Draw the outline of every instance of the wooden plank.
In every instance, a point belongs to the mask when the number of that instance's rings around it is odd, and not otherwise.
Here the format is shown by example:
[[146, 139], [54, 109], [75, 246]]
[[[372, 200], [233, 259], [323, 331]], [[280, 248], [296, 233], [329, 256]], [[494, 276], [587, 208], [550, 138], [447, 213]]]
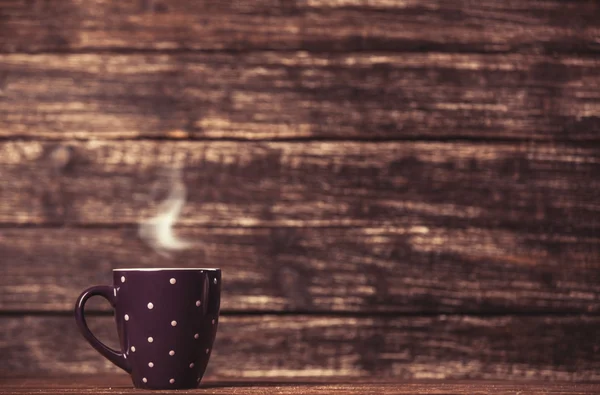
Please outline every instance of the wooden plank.
[[[0, 251], [2, 270], [0, 278], [0, 311], [55, 311], [70, 312], [78, 295], [87, 287], [98, 284], [112, 284], [111, 269], [121, 267], [221, 267], [223, 271], [223, 306], [224, 311], [377, 312], [539, 313], [546, 312], [600, 312], [600, 240], [596, 237], [576, 237], [487, 229], [456, 229], [419, 226], [393, 228], [336, 229], [302, 228], [242, 228], [178, 229], [178, 235], [199, 242], [197, 247], [168, 258], [157, 254], [141, 242], [134, 229], [0, 229]], [[98, 311], [110, 311], [108, 304], [99, 302], [91, 307]]]
[[[426, 378], [451, 379], [525, 379], [600, 380], [599, 333], [600, 317], [513, 317], [480, 318], [465, 316], [407, 317], [389, 318], [376, 317], [284, 316], [224, 316], [220, 322], [219, 331], [209, 367], [209, 377], [229, 378], [300, 377], [322, 376], [345, 377], [392, 377], [398, 379]], [[0, 346], [0, 372], [24, 375], [45, 374], [96, 374], [114, 372], [118, 370], [92, 349], [78, 333], [72, 317], [5, 317], [1, 317]], [[101, 339], [115, 339], [115, 329], [112, 317], [95, 317], [95, 331]]]
[[600, 226], [599, 186], [600, 151], [597, 147], [580, 148], [558, 145], [459, 143], [371, 143], [337, 142], [282, 143], [192, 142], [156, 142], [152, 141], [47, 143], [34, 141], [0, 143], [0, 223], [16, 224], [93, 225], [132, 225], [155, 214], [156, 202], [151, 199], [151, 191], [168, 189], [168, 169], [173, 166], [182, 167], [189, 195], [179, 224], [221, 226], [396, 226], [415, 225], [471, 228], [515, 229], [543, 234], [550, 238], [554, 235], [593, 236]]
[[154, 54], [0, 55], [0, 138], [79, 139], [120, 139], [129, 138], [273, 140], [282, 139], [359, 139], [374, 140], [423, 139], [499, 139], [503, 140], [600, 141], [600, 58], [591, 57], [502, 54], [492, 55], [425, 53], [415, 54], [320, 54], [267, 52], [242, 54]]
[[365, 50], [386, 51], [442, 50], [463, 51], [597, 52], [600, 48], [598, 38], [600, 8], [595, 1], [566, 2], [558, 0], [511, 2], [496, 0], [469, 1], [417, 0], [398, 1], [380, 0], [315, 0], [307, 1], [247, 0], [232, 2], [180, 0], [174, 1], [149, 1], [121, 2], [117, 0], [80, 1], [1, 0], [0, 13], [2, 17], [0, 50], [5, 52], [130, 50], [256, 50], [361, 51]]
[[[215, 394], [258, 395], [270, 394], [293, 395], [304, 394], [308, 395], [317, 394], [362, 395], [366, 394], [401, 395], [430, 394], [465, 395], [480, 394], [507, 395], [518, 394], [525, 395], [596, 394], [600, 391], [600, 385], [592, 383], [554, 382], [485, 381], [473, 380], [458, 381], [430, 380], [392, 380], [375, 377], [365, 380], [359, 380], [345, 377], [332, 379], [263, 379], [230, 380], [224, 381], [206, 379], [195, 393], [204, 394]], [[0, 378], [0, 384], [5, 395], [50, 395], [77, 392], [88, 394], [142, 394], [146, 395], [157, 394], [153, 390], [133, 389], [129, 378], [123, 374], [107, 374], [107, 375], [56, 377]]]

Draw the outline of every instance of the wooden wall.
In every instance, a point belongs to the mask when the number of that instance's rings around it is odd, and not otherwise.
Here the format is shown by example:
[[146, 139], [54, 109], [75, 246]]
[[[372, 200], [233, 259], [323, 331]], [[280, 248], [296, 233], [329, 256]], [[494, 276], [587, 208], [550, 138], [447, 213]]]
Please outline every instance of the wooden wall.
[[[412, 378], [451, 378], [600, 380], [600, 1], [409, 0], [242, 0], [238, 1], [0, 0], [0, 375], [115, 372], [78, 334], [71, 313], [76, 296], [86, 286], [109, 282], [111, 268], [129, 266], [218, 266], [224, 269], [223, 315], [209, 374], [222, 377], [319, 376], [388, 376]], [[177, 232], [201, 243], [167, 261], [149, 249], [137, 237], [137, 223], [154, 212], [148, 193], [163, 170], [174, 164], [183, 168], [189, 196]], [[97, 302], [92, 323], [102, 339], [115, 340], [109, 307]]]

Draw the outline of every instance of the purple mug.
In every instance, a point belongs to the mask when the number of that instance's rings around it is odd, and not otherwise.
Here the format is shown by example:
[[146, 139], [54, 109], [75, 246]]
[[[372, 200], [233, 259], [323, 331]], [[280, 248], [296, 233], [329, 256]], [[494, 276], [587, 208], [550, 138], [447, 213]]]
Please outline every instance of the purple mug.
[[[216, 334], [220, 307], [221, 270], [204, 268], [150, 269], [113, 269], [114, 286], [95, 286], [86, 290], [79, 296], [75, 308], [75, 318], [82, 335], [103, 356], [130, 374], [135, 387], [149, 389], [187, 389], [197, 387], [207, 366]], [[96, 295], [102, 296], [110, 302], [114, 309], [121, 350], [116, 351], [100, 342], [89, 330], [84, 315], [85, 304], [89, 298]]]

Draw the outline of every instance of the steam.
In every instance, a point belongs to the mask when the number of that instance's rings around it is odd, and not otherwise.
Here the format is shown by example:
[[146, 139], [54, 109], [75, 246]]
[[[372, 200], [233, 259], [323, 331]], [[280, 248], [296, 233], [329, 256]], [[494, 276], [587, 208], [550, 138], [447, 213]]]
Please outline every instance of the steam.
[[173, 226], [177, 220], [186, 201], [187, 190], [183, 182], [180, 169], [175, 169], [171, 172], [169, 193], [165, 200], [158, 205], [157, 214], [153, 217], [144, 220], [140, 223], [138, 233], [141, 239], [145, 242], [159, 254], [166, 257], [170, 257], [172, 252], [178, 251], [192, 247], [194, 243], [178, 237], [174, 232]]

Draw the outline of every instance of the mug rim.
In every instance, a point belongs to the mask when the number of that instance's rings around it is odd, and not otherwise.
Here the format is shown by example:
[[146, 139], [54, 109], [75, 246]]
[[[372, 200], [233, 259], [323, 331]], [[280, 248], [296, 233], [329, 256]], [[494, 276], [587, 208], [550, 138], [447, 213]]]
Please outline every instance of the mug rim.
[[222, 269], [218, 268], [117, 268], [111, 270], [116, 271], [196, 271], [200, 270], [209, 271], [219, 271]]

